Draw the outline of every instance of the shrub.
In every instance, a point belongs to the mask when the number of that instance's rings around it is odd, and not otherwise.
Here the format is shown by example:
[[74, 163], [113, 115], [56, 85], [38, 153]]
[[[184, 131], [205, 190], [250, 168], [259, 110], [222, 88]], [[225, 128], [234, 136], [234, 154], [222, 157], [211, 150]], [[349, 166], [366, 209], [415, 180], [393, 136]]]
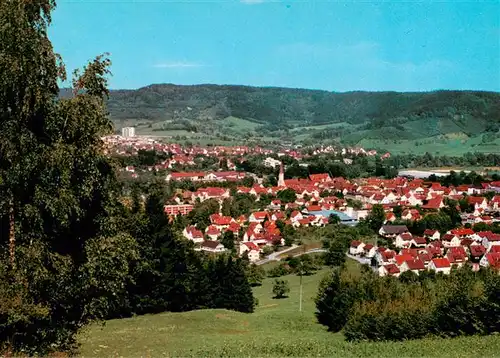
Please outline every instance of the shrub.
[[280, 280], [276, 279], [274, 282], [273, 286], [273, 290], [274, 298], [278, 299], [288, 297], [286, 296], [290, 291], [288, 281], [284, 280]]

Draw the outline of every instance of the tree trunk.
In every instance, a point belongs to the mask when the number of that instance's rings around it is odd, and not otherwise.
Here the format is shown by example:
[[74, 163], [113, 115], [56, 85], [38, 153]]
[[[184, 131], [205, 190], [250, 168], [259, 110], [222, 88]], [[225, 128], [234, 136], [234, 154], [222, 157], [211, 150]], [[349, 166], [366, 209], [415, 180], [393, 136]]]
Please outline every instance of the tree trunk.
[[10, 206], [9, 215], [9, 247], [10, 259], [11, 267], [14, 268], [15, 266], [15, 240], [16, 242], [15, 233], [15, 229], [14, 210], [14, 206], [12, 205]]

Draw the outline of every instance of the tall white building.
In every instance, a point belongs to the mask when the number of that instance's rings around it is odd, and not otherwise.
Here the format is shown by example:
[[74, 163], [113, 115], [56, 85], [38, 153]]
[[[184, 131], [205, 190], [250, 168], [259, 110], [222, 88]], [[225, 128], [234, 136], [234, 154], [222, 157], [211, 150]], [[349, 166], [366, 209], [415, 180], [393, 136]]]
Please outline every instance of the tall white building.
[[123, 128], [122, 129], [122, 137], [134, 137], [135, 135], [135, 128], [133, 127], [125, 127]]

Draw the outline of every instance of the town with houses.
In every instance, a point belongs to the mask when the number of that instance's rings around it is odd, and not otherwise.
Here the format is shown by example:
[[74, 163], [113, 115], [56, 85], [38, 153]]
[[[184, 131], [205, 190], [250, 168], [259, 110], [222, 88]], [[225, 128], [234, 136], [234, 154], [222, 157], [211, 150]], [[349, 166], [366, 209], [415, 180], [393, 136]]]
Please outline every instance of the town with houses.
[[[262, 260], [265, 247], [282, 247], [285, 243], [278, 222], [297, 228], [326, 226], [332, 215], [338, 216], [340, 224], [355, 225], [368, 216], [374, 205], [382, 206], [385, 213], [385, 221], [378, 232], [379, 238], [391, 243], [391, 248], [355, 240], [351, 242], [348, 255], [368, 262], [382, 276], [397, 276], [406, 271], [417, 273], [426, 270], [449, 273], [453, 267], [471, 265], [474, 270], [484, 267], [500, 268], [500, 234], [489, 231], [473, 231], [471, 226], [481, 223], [492, 225], [500, 222], [500, 182], [486, 182], [478, 186], [469, 185], [447, 186], [417, 178], [397, 177], [392, 179], [370, 178], [358, 178], [349, 180], [341, 177], [333, 177], [326, 173], [312, 174], [302, 179], [285, 179], [283, 162], [279, 158], [287, 155], [301, 162], [309, 156], [339, 153], [343, 154], [375, 156], [378, 152], [355, 148], [317, 148], [307, 153], [298, 149], [271, 150], [258, 147], [228, 147], [220, 146], [204, 147], [198, 146], [184, 147], [178, 144], [160, 143], [150, 138], [113, 136], [104, 138], [109, 152], [121, 155], [135, 155], [140, 149], [168, 153], [169, 159], [141, 170], [142, 172], [165, 171], [165, 182], [180, 182], [187, 181], [201, 185], [195, 191], [181, 190], [164, 207], [165, 214], [173, 218], [188, 215], [198, 204], [210, 199], [217, 200], [221, 204], [235, 192], [254, 196], [257, 202], [263, 196], [272, 197], [271, 202], [260, 210], [236, 217], [224, 216], [221, 212], [210, 215], [210, 224], [203, 231], [194, 224], [184, 228], [181, 235], [195, 243], [197, 250], [215, 253], [227, 251], [220, 239], [226, 231], [231, 231], [235, 238], [240, 238], [236, 244], [238, 255], [246, 255], [251, 262], [258, 263]], [[466, 198], [471, 209], [460, 213], [463, 226], [444, 232], [426, 229], [422, 236], [412, 235], [406, 225], [392, 224], [398, 220], [413, 222], [421, 220], [429, 213], [435, 213], [446, 206], [447, 199], [458, 201]], [[238, 172], [236, 163], [246, 156], [258, 154], [264, 157], [262, 164], [267, 167], [280, 169], [275, 186], [263, 186], [263, 179], [254, 173]], [[195, 156], [214, 157], [227, 163], [227, 170], [189, 171], [190, 167], [195, 165]], [[292, 190], [297, 198], [292, 202], [282, 202], [277, 195], [284, 190]], [[142, 174], [137, 168], [128, 166], [122, 169], [135, 179]], [[227, 187], [209, 184], [231, 182], [238, 184], [233, 190]], [[247, 177], [254, 178], [252, 186], [241, 185], [242, 180]], [[395, 217], [394, 207], [402, 208], [400, 218]], [[186, 170], [177, 172], [171, 169], [180, 167]], [[385, 153], [380, 158], [388, 158], [391, 154]], [[484, 193], [497, 193], [487, 198]], [[346, 157], [343, 164], [350, 164]]]

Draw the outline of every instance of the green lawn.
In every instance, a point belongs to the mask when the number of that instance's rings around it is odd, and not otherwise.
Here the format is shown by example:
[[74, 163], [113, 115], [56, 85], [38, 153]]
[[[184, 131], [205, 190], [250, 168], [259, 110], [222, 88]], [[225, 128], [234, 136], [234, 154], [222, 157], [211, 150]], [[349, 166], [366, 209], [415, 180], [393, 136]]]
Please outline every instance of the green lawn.
[[240, 134], [244, 134], [250, 131], [253, 131], [261, 125], [261, 124], [247, 120], [235, 117], [228, 117], [224, 119], [217, 121], [217, 125], [222, 128], [226, 131], [231, 132], [235, 132]]
[[488, 143], [481, 143], [482, 136], [470, 137], [462, 137], [458, 135], [454, 136], [450, 134], [446, 136], [425, 138], [416, 140], [385, 140], [363, 139], [356, 144], [366, 148], [382, 148], [394, 154], [408, 153], [421, 154], [428, 152], [434, 155], [462, 155], [468, 152], [500, 153], [500, 138]]
[[[91, 327], [81, 334], [81, 355], [85, 357], [107, 357], [111, 356], [144, 357], [273, 357], [293, 356], [302, 357], [311, 356], [334, 357], [443, 357], [498, 356], [500, 351], [500, 336], [472, 337], [453, 339], [430, 339], [404, 342], [350, 343], [345, 342], [342, 335], [329, 333], [321, 325], [317, 324], [314, 315], [314, 299], [320, 279], [326, 274], [327, 270], [323, 270], [315, 275], [303, 278], [303, 311], [299, 313], [299, 276], [287, 276], [283, 277], [290, 282], [291, 291], [288, 298], [278, 300], [272, 299], [272, 279], [266, 279], [262, 286], [255, 288], [255, 295], [260, 302], [254, 314], [246, 314], [222, 310], [207, 310], [182, 313], [168, 313], [108, 321], [104, 327], [98, 326]], [[357, 270], [357, 265], [350, 262], [352, 268]]]

